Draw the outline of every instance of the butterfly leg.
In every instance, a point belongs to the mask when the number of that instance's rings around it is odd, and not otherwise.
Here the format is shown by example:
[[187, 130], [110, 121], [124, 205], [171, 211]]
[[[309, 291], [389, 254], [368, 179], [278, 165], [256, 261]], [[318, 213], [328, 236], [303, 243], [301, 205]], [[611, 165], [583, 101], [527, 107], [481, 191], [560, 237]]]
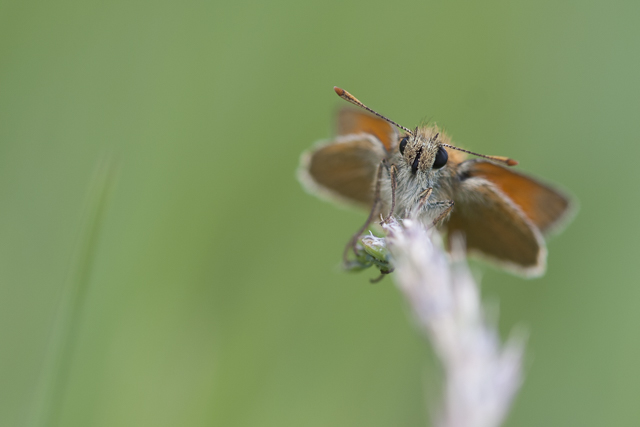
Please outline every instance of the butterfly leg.
[[387, 217], [383, 219], [382, 223], [388, 223], [394, 213], [396, 201], [397, 177], [398, 170], [395, 164], [391, 164], [393, 165], [387, 167], [390, 176], [391, 184], [391, 207]]
[[419, 196], [418, 207], [418, 211], [421, 211], [423, 207], [427, 204], [428, 200], [431, 195], [433, 191], [433, 190], [432, 186], [422, 191]]
[[369, 226], [377, 212], [378, 206], [381, 202], [380, 197], [380, 185], [384, 165], [384, 161], [378, 165], [376, 176], [376, 183], [374, 191], [374, 202], [368, 217], [364, 225], [354, 234], [345, 247], [343, 254], [343, 262], [347, 265], [350, 263], [348, 257], [349, 251], [352, 250], [357, 254], [357, 243], [361, 235]]
[[453, 208], [454, 206], [454, 201], [452, 200], [448, 200], [444, 201], [436, 202], [430, 205], [433, 207], [445, 207], [445, 209], [437, 218], [433, 220], [432, 225], [432, 227], [435, 226], [441, 221], [447, 217]]
[[393, 272], [393, 269], [386, 271], [381, 271], [381, 274], [376, 278], [368, 280], [373, 284], [378, 283], [382, 280], [383, 280], [385, 276]]

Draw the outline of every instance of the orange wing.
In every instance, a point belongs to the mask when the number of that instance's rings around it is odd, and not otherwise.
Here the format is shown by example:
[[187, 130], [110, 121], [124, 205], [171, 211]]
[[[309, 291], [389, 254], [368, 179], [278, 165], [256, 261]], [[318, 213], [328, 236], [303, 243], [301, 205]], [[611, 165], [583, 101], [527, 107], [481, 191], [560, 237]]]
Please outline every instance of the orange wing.
[[338, 115], [338, 122], [337, 135], [345, 135], [361, 133], [367, 133], [373, 135], [380, 140], [388, 152], [395, 148], [398, 142], [398, 135], [395, 127], [383, 120], [366, 112], [350, 108], [342, 108]]
[[469, 178], [461, 182], [455, 198], [455, 206], [446, 225], [450, 240], [458, 231], [464, 235], [468, 251], [483, 255], [506, 268], [514, 272], [527, 276], [536, 276], [544, 273], [546, 258], [546, 247], [539, 231], [515, 204], [490, 182], [481, 178]]
[[570, 206], [569, 198], [558, 191], [528, 176], [516, 172], [503, 166], [483, 160], [475, 159], [462, 163], [460, 171], [471, 177], [480, 177], [491, 182], [523, 211], [526, 216], [544, 233], [549, 232], [566, 217]]
[[378, 165], [386, 155], [385, 150], [378, 140], [371, 135], [354, 134], [338, 137], [334, 140], [316, 147], [303, 154], [298, 174], [300, 180], [307, 190], [329, 199], [334, 199], [370, 209], [373, 203], [374, 182]]

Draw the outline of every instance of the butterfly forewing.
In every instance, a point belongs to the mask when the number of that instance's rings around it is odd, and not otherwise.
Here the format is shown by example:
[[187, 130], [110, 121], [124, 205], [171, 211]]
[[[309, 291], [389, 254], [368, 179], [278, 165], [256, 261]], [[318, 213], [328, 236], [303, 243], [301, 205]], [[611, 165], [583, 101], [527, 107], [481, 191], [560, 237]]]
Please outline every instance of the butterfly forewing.
[[564, 219], [569, 211], [570, 203], [568, 197], [556, 190], [530, 177], [494, 163], [483, 160], [468, 160], [461, 165], [461, 169], [467, 176], [483, 178], [491, 182], [520, 208], [527, 217], [544, 233], [551, 230]]
[[384, 146], [389, 153], [396, 146], [398, 137], [396, 129], [392, 125], [385, 121], [366, 112], [349, 108], [343, 108], [339, 113], [338, 118], [337, 135], [345, 135], [361, 133], [366, 133], [375, 136]]

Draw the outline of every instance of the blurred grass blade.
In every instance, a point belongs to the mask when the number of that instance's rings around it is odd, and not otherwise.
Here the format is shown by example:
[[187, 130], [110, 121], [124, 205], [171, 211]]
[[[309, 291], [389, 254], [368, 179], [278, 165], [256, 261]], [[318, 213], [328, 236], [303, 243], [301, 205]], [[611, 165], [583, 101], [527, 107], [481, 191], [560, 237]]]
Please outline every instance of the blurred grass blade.
[[80, 233], [71, 261], [66, 282], [64, 286], [48, 349], [44, 361], [40, 379], [35, 393], [29, 425], [35, 427], [57, 425], [63, 404], [78, 333], [81, 326], [85, 302], [94, 263], [99, 236], [110, 195], [115, 179], [115, 166], [112, 156], [104, 155], [97, 165], [90, 183], [82, 217]]

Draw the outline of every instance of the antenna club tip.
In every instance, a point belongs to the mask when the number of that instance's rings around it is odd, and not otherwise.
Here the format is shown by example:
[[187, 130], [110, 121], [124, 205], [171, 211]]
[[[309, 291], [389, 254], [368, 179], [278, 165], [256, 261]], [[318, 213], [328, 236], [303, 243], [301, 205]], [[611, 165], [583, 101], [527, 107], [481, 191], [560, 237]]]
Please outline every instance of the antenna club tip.
[[513, 159], [510, 159], [510, 158], [506, 160], [506, 164], [509, 166], [515, 166], [519, 164], [519, 162]]
[[336, 86], [334, 86], [334, 90], [337, 95], [342, 97], [345, 93], [345, 90], [342, 89]]

